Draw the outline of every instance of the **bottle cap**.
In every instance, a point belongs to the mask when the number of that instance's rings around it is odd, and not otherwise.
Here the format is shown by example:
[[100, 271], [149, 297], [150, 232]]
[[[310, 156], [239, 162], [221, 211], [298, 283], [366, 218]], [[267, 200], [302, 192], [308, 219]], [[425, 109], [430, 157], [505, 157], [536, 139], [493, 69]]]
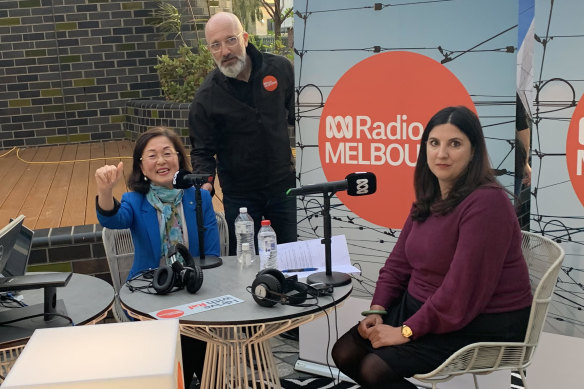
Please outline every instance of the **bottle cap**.
[[247, 207], [240, 207], [239, 211], [241, 212], [239, 213], [247, 213]]
[[262, 220], [261, 223], [262, 226], [270, 226], [271, 224], [270, 220], [269, 220], [265, 219], [267, 220]]
[[250, 247], [249, 249], [249, 243], [242, 243], [242, 251], [249, 251]]

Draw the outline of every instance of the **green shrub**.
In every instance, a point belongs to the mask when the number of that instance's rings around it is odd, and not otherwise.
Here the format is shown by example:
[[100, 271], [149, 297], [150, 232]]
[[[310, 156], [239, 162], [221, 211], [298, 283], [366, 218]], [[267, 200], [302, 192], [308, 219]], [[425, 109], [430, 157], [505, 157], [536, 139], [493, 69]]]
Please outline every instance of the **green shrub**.
[[294, 54], [289, 48], [285, 46], [280, 38], [278, 38], [271, 40], [270, 39], [271, 43], [265, 43], [264, 40], [254, 35], [249, 35], [249, 42], [253, 44], [260, 52], [268, 52], [284, 56], [293, 62], [294, 58]]
[[180, 47], [178, 51], [178, 56], [172, 58], [167, 55], [158, 56], [158, 64], [154, 66], [158, 73], [162, 91], [166, 100], [178, 102], [192, 102], [196, 91], [203, 81], [206, 75], [214, 69], [215, 64], [211, 54], [205, 45], [199, 44], [198, 49], [198, 53], [194, 53], [191, 48], [185, 45]]

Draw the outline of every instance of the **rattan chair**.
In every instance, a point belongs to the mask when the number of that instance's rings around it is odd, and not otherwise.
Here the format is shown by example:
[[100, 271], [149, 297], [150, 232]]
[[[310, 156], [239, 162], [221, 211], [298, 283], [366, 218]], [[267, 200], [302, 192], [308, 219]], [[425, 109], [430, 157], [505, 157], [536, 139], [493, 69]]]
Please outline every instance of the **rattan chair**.
[[531, 362], [540, 337], [541, 332], [544, 326], [548, 308], [564, 257], [564, 251], [558, 244], [543, 236], [528, 232], [522, 232], [522, 250], [529, 269], [530, 279], [533, 296], [529, 321], [524, 342], [505, 343], [501, 342], [483, 342], [471, 344], [459, 350], [433, 371], [425, 374], [418, 374], [412, 377], [425, 383], [431, 383], [433, 389], [436, 389], [437, 383], [448, 381], [456, 376], [468, 373], [473, 374], [475, 388], [479, 388], [477, 378], [477, 374], [486, 374], [500, 370], [514, 370], [519, 372], [526, 389], [527, 385], [525, 370]]
[[121, 287], [127, 278], [133, 262], [134, 256], [134, 247], [130, 230], [128, 229], [113, 229], [103, 228], [102, 233], [102, 239], [109, 267], [115, 294], [114, 304], [112, 310], [114, 318], [119, 322], [131, 321], [122, 308], [119, 297], [119, 292]]
[[227, 224], [224, 212], [216, 212], [216, 218], [219, 231], [220, 249], [220, 256], [229, 256], [229, 236]]

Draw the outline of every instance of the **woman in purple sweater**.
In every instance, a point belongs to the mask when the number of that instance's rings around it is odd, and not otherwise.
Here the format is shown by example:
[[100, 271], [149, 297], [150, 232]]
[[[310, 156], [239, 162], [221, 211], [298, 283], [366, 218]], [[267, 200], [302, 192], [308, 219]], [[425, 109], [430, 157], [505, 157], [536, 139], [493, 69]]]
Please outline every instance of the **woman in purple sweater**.
[[432, 371], [457, 350], [468, 344], [480, 341], [520, 341], [524, 339], [532, 298], [527, 267], [521, 251], [521, 232], [513, 207], [506, 193], [496, 181], [490, 166], [481, 125], [476, 115], [465, 106], [443, 108], [431, 118], [422, 136], [420, 151], [414, 175], [415, 201], [397, 242], [379, 275], [370, 310], [363, 313], [366, 317], [337, 341], [332, 351], [333, 359], [341, 371], [365, 388], [416, 388], [405, 377]]

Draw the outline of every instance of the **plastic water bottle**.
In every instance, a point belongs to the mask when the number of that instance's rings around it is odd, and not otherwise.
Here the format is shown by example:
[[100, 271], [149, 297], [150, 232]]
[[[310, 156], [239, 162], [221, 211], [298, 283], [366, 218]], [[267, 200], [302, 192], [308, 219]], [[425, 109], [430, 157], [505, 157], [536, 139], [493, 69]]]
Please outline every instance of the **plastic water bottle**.
[[277, 239], [275, 231], [271, 226], [270, 220], [263, 220], [261, 223], [261, 227], [258, 233], [258, 245], [260, 260], [260, 269], [273, 268], [277, 268]]
[[249, 243], [249, 251], [255, 254], [254, 233], [254, 223], [252, 218], [247, 212], [247, 207], [240, 207], [240, 213], [235, 220], [234, 225], [235, 232], [237, 245], [236, 246], [236, 254], [238, 259], [240, 258], [242, 250], [242, 243]]
[[255, 253], [250, 252], [249, 243], [243, 243], [242, 245], [242, 249], [241, 254], [238, 258], [238, 262], [244, 266], [249, 266], [253, 264], [255, 260]]

